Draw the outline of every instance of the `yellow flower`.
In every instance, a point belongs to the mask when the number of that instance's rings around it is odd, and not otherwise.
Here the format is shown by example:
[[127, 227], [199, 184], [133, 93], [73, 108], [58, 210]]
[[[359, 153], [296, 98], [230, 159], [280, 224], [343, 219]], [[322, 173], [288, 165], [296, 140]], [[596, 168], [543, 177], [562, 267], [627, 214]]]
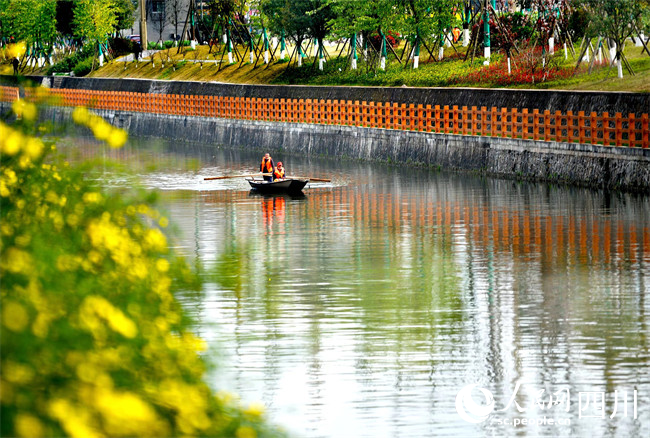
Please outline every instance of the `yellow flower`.
[[129, 272], [133, 277], [140, 279], [144, 279], [147, 277], [148, 271], [146, 264], [137, 258], [131, 265]]
[[72, 115], [73, 121], [78, 124], [82, 125], [86, 125], [90, 119], [91, 114], [89, 112], [85, 107], [77, 107], [73, 110]]
[[28, 234], [23, 234], [19, 236], [16, 236], [15, 241], [16, 245], [23, 247], [24, 247], [28, 246], [31, 241], [31, 236]]
[[265, 408], [264, 404], [258, 402], [254, 402], [249, 405], [247, 409], [245, 409], [243, 413], [248, 416], [255, 418], [259, 418], [260, 417], [264, 414], [265, 410]]
[[63, 399], [56, 399], [50, 403], [48, 410], [51, 416], [59, 420], [65, 432], [74, 438], [89, 438], [100, 437], [103, 435], [94, 427], [91, 415], [85, 408], [74, 405], [67, 400]]
[[45, 198], [46, 201], [53, 204], [57, 204], [59, 203], [59, 199], [57, 194], [53, 191], [51, 190], [46, 193]]
[[23, 136], [18, 132], [14, 131], [9, 134], [7, 139], [2, 143], [1, 142], [2, 147], [1, 152], [11, 156], [16, 154], [20, 149], [23, 142]]
[[73, 214], [69, 214], [66, 218], [66, 222], [69, 226], [74, 227], [79, 224], [79, 218], [76, 214], [72, 213]]
[[106, 430], [111, 436], [157, 436], [163, 432], [161, 422], [158, 418], [154, 409], [140, 398], [136, 395], [128, 392], [119, 392], [108, 389], [97, 390], [95, 399], [97, 408], [103, 417]]
[[84, 194], [82, 198], [85, 203], [89, 204], [96, 203], [100, 203], [102, 200], [102, 196], [100, 193], [96, 192], [88, 192]]
[[82, 323], [94, 333], [98, 328], [99, 319], [105, 320], [111, 329], [116, 332], [127, 338], [134, 338], [137, 333], [137, 326], [119, 309], [113, 306], [109, 301], [102, 297], [96, 296], [88, 296], [81, 305], [80, 315]]
[[21, 156], [19, 159], [19, 165], [21, 169], [25, 169], [31, 165], [31, 161], [29, 157], [25, 155], [21, 155]]
[[15, 429], [19, 437], [31, 438], [32, 437], [40, 437], [45, 435], [43, 427], [39, 419], [32, 415], [28, 414], [21, 413], [16, 416], [15, 423]]
[[237, 396], [234, 394], [228, 391], [224, 390], [220, 390], [216, 393], [215, 397], [219, 403], [226, 405], [233, 403], [237, 400]]
[[11, 361], [7, 361], [2, 364], [3, 373], [3, 377], [8, 381], [12, 383], [20, 384], [24, 384], [28, 383], [32, 380], [34, 376], [34, 372], [30, 366]]
[[37, 138], [31, 137], [27, 142], [25, 146], [25, 150], [24, 150], [26, 154], [31, 160], [35, 160], [39, 158], [43, 152], [44, 146], [41, 140]]
[[165, 235], [161, 231], [157, 229], [148, 229], [145, 233], [143, 244], [144, 247], [150, 249], [154, 251], [164, 251], [167, 247], [167, 243]]
[[67, 254], [63, 254], [58, 257], [56, 261], [56, 265], [58, 270], [62, 272], [70, 271], [74, 271], [78, 267], [78, 263], [76, 259], [72, 256]]
[[51, 314], [39, 313], [36, 318], [32, 326], [32, 332], [36, 336], [41, 338], [45, 338], [47, 336], [49, 328], [49, 322], [56, 318]]
[[20, 304], [14, 301], [6, 300], [2, 304], [2, 323], [10, 330], [17, 332], [22, 332], [29, 322], [29, 317], [25, 308]]
[[249, 426], [241, 426], [236, 430], [235, 434], [236, 438], [256, 438], [257, 436], [256, 430]]
[[7, 168], [8, 169], [5, 169], [4, 173], [6, 177], [7, 182], [11, 185], [15, 184], [17, 181], [17, 177], [15, 171], [11, 169]]
[[13, 229], [11, 225], [10, 224], [2, 223], [4, 224], [0, 224], [0, 234], [7, 236], [9, 236], [13, 234]]
[[170, 266], [169, 262], [165, 259], [158, 259], [156, 262], [156, 268], [159, 272], [164, 273], [168, 272]]
[[102, 119], [97, 119], [96, 121], [94, 120], [90, 123], [92, 123], [90, 127], [96, 139], [104, 141], [108, 139], [112, 129], [111, 125]]
[[15, 273], [27, 273], [31, 271], [32, 267], [32, 259], [29, 253], [14, 247], [10, 247], [5, 253], [0, 261], [0, 268], [5, 269], [10, 272]]
[[185, 345], [190, 351], [197, 352], [203, 352], [207, 350], [207, 346], [206, 342], [202, 339], [192, 334], [192, 333], [187, 332], [183, 334], [182, 339]]
[[9, 44], [7, 47], [7, 52], [10, 58], [21, 58], [24, 54], [26, 51], [26, 46], [25, 42], [21, 42], [23, 41], [13, 44]]
[[12, 105], [12, 109], [15, 114], [20, 118], [21, 117], [28, 121], [32, 121], [36, 119], [37, 113], [37, 108], [33, 103], [27, 102], [21, 99], [17, 99], [19, 100], [14, 101]]
[[38, 114], [38, 111], [36, 105], [32, 103], [26, 103], [23, 109], [23, 115], [24, 119], [31, 121], [35, 120]]
[[115, 148], [119, 148], [123, 146], [127, 141], [128, 135], [125, 130], [114, 128], [108, 136], [107, 141], [110, 147]]
[[88, 260], [93, 263], [96, 264], [97, 264], [101, 263], [102, 259], [102, 257], [100, 253], [94, 250], [91, 250], [88, 254]]

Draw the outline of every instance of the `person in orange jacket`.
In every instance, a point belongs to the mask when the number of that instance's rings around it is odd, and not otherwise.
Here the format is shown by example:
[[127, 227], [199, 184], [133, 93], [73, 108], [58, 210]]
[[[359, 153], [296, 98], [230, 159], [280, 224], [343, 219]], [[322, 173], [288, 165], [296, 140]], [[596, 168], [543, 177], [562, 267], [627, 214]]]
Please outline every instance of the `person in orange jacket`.
[[283, 167], [283, 166], [282, 162], [278, 162], [273, 175], [274, 179], [284, 179], [285, 175], [285, 170]]
[[266, 153], [262, 159], [260, 166], [260, 172], [265, 173], [272, 174], [268, 176], [264, 176], [264, 180], [269, 181], [269, 182], [273, 181], [273, 175], [275, 167], [273, 160], [268, 152]]

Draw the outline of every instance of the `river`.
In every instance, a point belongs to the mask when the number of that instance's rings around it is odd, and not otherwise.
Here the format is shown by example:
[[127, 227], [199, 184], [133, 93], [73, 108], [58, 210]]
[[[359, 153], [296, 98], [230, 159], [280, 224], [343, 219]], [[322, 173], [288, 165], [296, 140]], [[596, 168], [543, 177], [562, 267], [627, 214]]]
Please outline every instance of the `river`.
[[[258, 151], [136, 141], [114, 156], [135, 168], [146, 186], [161, 193], [162, 203], [178, 233], [173, 245], [203, 267], [206, 285], [200, 294], [188, 293], [180, 298], [198, 321], [196, 330], [213, 348], [209, 354], [219, 366], [208, 377], [213, 387], [238, 393], [244, 402], [264, 402], [270, 419], [300, 437], [569, 436], [650, 437], [650, 197], [506, 180], [404, 166], [276, 155], [291, 174], [331, 178], [332, 183], [311, 183], [300, 197], [253, 195], [244, 179], [204, 181], [203, 177], [255, 172], [262, 154]], [[110, 176], [110, 184], [129, 184], [131, 179]]]

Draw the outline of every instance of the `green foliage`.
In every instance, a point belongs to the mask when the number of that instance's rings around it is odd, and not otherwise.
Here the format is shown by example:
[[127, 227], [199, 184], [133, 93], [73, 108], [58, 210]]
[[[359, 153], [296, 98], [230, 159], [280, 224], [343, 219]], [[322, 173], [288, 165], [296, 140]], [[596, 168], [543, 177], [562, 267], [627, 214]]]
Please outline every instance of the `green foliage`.
[[14, 37], [16, 41], [23, 41], [30, 45], [38, 43], [42, 44], [53, 42], [56, 32], [56, 0], [5, 0], [0, 3], [0, 31], [3, 37]]
[[117, 25], [117, 9], [114, 0], [75, 0], [74, 18], [73, 22], [75, 34], [78, 37], [92, 43], [106, 42], [109, 35], [113, 33]]
[[646, 1], [632, 0], [579, 0], [578, 4], [584, 8], [589, 15], [588, 34], [592, 36], [598, 35], [607, 37], [613, 39], [616, 43], [619, 51], [627, 38], [637, 31], [635, 27], [642, 27], [644, 21], [650, 17], [650, 2]]
[[94, 55], [94, 49], [90, 46], [85, 46], [82, 50], [75, 52], [75, 53], [64, 58], [48, 68], [45, 74], [50, 75], [56, 73], [66, 73], [74, 71], [76, 66], [86, 61], [86, 59], [92, 58]]
[[305, 65], [300, 68], [294, 66], [290, 67], [273, 82], [288, 84], [333, 85], [397, 86], [449, 86], [450, 78], [456, 73], [462, 75], [477, 68], [460, 61], [454, 61], [425, 64], [421, 64], [419, 69], [415, 70], [396, 64], [388, 65], [386, 71], [363, 68], [356, 70], [350, 70], [347, 59], [334, 59], [326, 64], [325, 70], [321, 73], [318, 69], [310, 67], [313, 59], [307, 60]]
[[585, 9], [579, 8], [572, 11], [568, 21], [568, 30], [569, 34], [574, 41], [584, 36], [590, 20], [590, 16]]
[[[136, 190], [106, 191], [99, 183], [101, 174], [89, 164], [69, 164], [64, 158], [53, 155], [54, 144], [34, 135], [44, 131], [36, 125], [37, 111], [35, 105], [16, 100], [13, 106], [20, 119], [11, 125], [0, 123], [0, 292], [1, 305], [0, 348], [2, 398], [0, 402], [1, 436], [37, 437], [58, 436], [90, 437], [99, 436], [276, 436], [280, 434], [263, 420], [263, 406], [240, 407], [228, 393], [214, 394], [203, 379], [208, 365], [200, 355], [206, 345], [191, 332], [192, 324], [174, 294], [200, 285], [198, 277], [186, 261], [169, 250], [166, 218], [156, 210], [156, 196]], [[120, 147], [127, 135], [81, 107], [73, 112], [73, 120], [93, 130], [94, 135], [112, 147]]]
[[116, 25], [116, 29], [127, 29], [133, 27], [135, 19], [135, 15], [136, 5], [133, 0], [113, 0], [115, 4], [116, 9], [115, 10], [117, 22]]
[[55, 73], [67, 73], [73, 71], [74, 67], [84, 58], [80, 57], [79, 54], [73, 54], [75, 55], [68, 56], [64, 58], [60, 61], [53, 65], [48, 68], [46, 72], [47, 75], [51, 75]]
[[269, 26], [274, 33], [279, 34], [283, 31], [288, 35], [292, 36], [296, 41], [301, 41], [306, 37], [316, 38], [320, 41], [327, 36], [334, 16], [334, 12], [326, 0], [296, 0], [289, 2], [282, 0], [262, 0], [260, 3], [260, 8], [269, 21]]
[[396, 15], [395, 1], [391, 0], [381, 0], [369, 2], [360, 2], [352, 0], [326, 0], [334, 12], [332, 23], [335, 34], [340, 36], [347, 37], [354, 33], [362, 33], [364, 36], [381, 28], [395, 30], [392, 21]]
[[75, 75], [79, 77], [88, 75], [92, 71], [93, 67], [94, 57], [87, 57], [80, 61], [73, 67], [73, 71]]

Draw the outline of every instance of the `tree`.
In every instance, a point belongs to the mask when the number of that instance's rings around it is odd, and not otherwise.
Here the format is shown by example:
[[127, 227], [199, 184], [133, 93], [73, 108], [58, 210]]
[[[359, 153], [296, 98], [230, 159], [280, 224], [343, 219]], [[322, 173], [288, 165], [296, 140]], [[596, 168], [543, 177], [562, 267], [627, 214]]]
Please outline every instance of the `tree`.
[[75, 4], [73, 24], [75, 35], [86, 43], [96, 47], [96, 54], [100, 55], [100, 44], [106, 43], [109, 37], [115, 30], [117, 23], [116, 6], [113, 0], [75, 0]]
[[[333, 33], [347, 36], [351, 33], [362, 33], [365, 39], [370, 33], [375, 32], [379, 29], [391, 29], [398, 18], [397, 13], [398, 0], [380, 0], [369, 2], [360, 2], [356, 0], [327, 0], [334, 12], [333, 23]], [[404, 12], [403, 6], [400, 10]]]
[[18, 41], [23, 41], [29, 46], [36, 45], [51, 44], [56, 34], [56, 0], [6, 0], [2, 2], [0, 10], [0, 20], [2, 24], [3, 37], [12, 37]]
[[309, 32], [310, 17], [306, 13], [311, 10], [310, 0], [302, 0], [291, 2], [280, 0], [260, 0], [260, 10], [268, 20], [268, 24], [272, 32], [279, 34], [283, 32], [294, 40], [298, 49], [299, 61], [302, 56], [302, 51], [301, 46], [303, 41], [308, 38]]
[[[638, 28], [642, 26], [643, 20], [647, 20], [650, 15], [650, 9], [649, 2], [645, 0], [578, 0], [580, 4], [590, 13], [590, 30], [594, 33], [611, 39], [616, 45], [616, 58], [618, 69], [619, 77], [622, 77], [622, 62], [625, 58], [623, 51], [625, 42], [627, 38], [636, 33]], [[627, 69], [631, 72], [631, 66], [626, 62]]]
[[335, 16], [330, 0], [295, 0], [290, 2], [283, 0], [262, 0], [260, 4], [260, 8], [269, 21], [271, 29], [277, 34], [284, 32], [294, 38], [299, 45], [307, 36], [317, 40], [319, 52], [318, 56], [320, 60], [324, 59], [324, 50], [323, 41], [328, 34]]
[[458, 0], [400, 0], [404, 5], [407, 13], [403, 15], [401, 30], [403, 33], [416, 36], [419, 40], [422, 36], [431, 35], [437, 38], [440, 48], [440, 54], [445, 41], [446, 35], [456, 23], [455, 11], [464, 9], [463, 2]]
[[116, 28], [119, 29], [127, 29], [132, 28], [135, 20], [135, 16], [136, 4], [137, 0], [114, 0], [116, 8], [117, 23]]

